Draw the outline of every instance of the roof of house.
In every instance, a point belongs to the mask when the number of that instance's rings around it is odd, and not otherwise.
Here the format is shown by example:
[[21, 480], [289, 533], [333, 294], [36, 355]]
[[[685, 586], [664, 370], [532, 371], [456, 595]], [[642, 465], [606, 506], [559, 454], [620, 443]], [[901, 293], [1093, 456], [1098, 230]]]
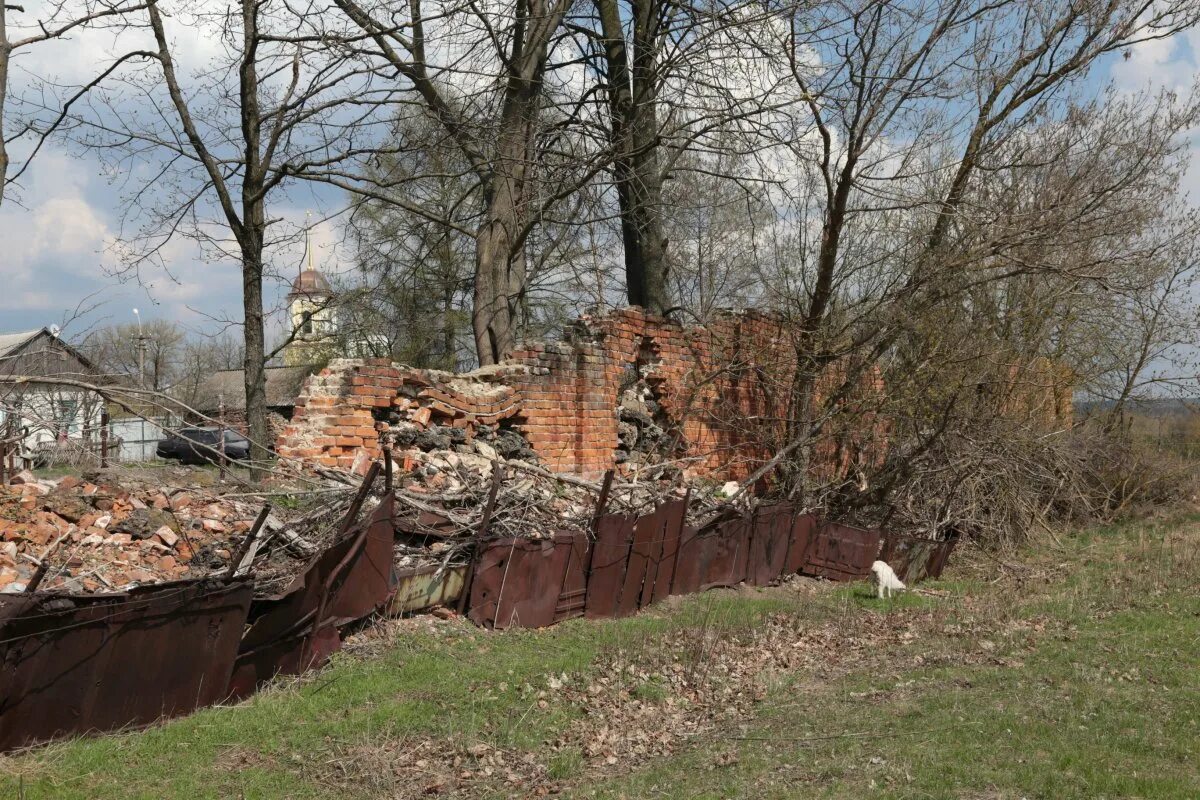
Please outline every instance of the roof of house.
[[314, 269], [306, 269], [299, 274], [292, 284], [290, 296], [298, 295], [317, 296], [323, 295], [328, 296], [333, 294], [331, 286], [323, 274]]
[[12, 363], [18, 363], [22, 360], [17, 355], [27, 355], [30, 351], [26, 350], [27, 346], [33, 342], [43, 337], [50, 340], [55, 348], [70, 355], [85, 369], [94, 372], [96, 368], [89, 359], [75, 347], [60, 337], [58, 328], [49, 326], [28, 331], [11, 333], [0, 333], [0, 358], [6, 358]]
[[[244, 410], [245, 406], [244, 370], [221, 370], [213, 373], [201, 384], [197, 401], [197, 410], [206, 413], [215, 412], [223, 399], [226, 411]], [[275, 408], [293, 406], [307, 377], [315, 371], [315, 367], [306, 365], [270, 367], [265, 368], [267, 406]]]
[[0, 356], [9, 354], [25, 344], [44, 331], [48, 333], [50, 331], [46, 327], [29, 331], [14, 333], [0, 333]]

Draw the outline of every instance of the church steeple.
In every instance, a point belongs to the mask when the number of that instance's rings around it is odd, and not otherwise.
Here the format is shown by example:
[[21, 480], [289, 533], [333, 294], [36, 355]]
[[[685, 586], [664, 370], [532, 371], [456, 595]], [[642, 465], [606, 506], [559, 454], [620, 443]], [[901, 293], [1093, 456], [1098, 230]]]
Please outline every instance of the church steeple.
[[[327, 354], [334, 342], [337, 331], [337, 320], [334, 294], [328, 280], [314, 265], [310, 235], [311, 225], [307, 223], [305, 231], [305, 242], [306, 256], [304, 267], [293, 282], [287, 298], [293, 338], [283, 353], [284, 361], [289, 367], [315, 363]], [[306, 219], [312, 219], [310, 211]]]

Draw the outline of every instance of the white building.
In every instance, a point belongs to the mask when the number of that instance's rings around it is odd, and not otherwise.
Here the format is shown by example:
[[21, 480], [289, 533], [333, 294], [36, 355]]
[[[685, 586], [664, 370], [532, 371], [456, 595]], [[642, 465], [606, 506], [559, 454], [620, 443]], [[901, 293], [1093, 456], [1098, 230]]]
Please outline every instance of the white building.
[[59, 338], [56, 326], [28, 331], [0, 335], [0, 453], [26, 464], [49, 457], [67, 457], [97, 450], [100, 426], [105, 403], [103, 397], [85, 386], [98, 384], [103, 380], [98, 371], [76, 348]]
[[334, 294], [327, 279], [317, 270], [310, 267], [300, 273], [294, 282], [287, 297], [292, 339], [284, 349], [283, 358], [286, 366], [295, 367], [316, 364], [329, 359], [337, 348], [338, 320]]

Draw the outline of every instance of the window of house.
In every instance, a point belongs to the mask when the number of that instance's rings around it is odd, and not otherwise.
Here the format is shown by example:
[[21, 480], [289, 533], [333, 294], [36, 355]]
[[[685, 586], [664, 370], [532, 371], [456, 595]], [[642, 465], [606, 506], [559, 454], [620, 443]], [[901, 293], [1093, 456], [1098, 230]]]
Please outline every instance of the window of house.
[[60, 399], [58, 402], [58, 418], [57, 423], [58, 433], [61, 437], [69, 434], [78, 414], [79, 402], [74, 399]]

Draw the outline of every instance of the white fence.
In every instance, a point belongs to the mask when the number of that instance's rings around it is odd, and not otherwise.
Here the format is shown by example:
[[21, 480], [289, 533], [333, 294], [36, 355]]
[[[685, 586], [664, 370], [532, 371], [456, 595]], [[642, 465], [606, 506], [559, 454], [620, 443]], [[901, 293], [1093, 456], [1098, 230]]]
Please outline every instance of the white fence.
[[116, 457], [118, 461], [126, 463], [150, 461], [154, 459], [157, 445], [160, 439], [164, 438], [164, 428], [178, 427], [178, 423], [168, 417], [148, 418], [134, 417], [110, 420], [110, 440], [120, 440], [120, 447]]

